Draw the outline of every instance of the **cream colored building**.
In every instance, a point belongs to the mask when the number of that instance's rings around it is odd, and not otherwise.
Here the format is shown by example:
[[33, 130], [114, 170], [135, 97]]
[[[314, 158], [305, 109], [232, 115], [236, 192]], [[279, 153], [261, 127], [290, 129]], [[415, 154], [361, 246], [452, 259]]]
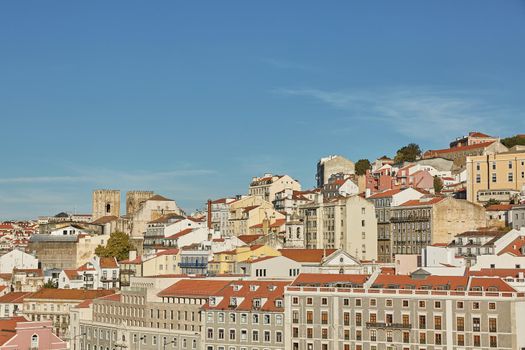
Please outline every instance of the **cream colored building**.
[[341, 197], [324, 201], [321, 194], [315, 202], [300, 207], [300, 213], [304, 220], [304, 232], [306, 249], [343, 249], [355, 257], [362, 260], [377, 260], [377, 221], [374, 204], [359, 196]]
[[264, 200], [259, 196], [253, 196], [245, 197], [230, 204], [230, 210], [228, 222], [227, 235], [230, 236], [237, 236], [249, 233], [250, 227], [257, 225], [262, 224], [264, 219], [268, 219], [273, 222], [279, 219], [285, 219], [285, 216], [274, 209], [272, 204]]
[[486, 203], [490, 198], [495, 199], [501, 202], [507, 203], [515, 196], [525, 189], [525, 151], [517, 151], [479, 156], [472, 156], [467, 158], [467, 199], [472, 202], [479, 203]]
[[266, 173], [261, 177], [254, 177], [251, 182], [249, 186], [249, 196], [257, 196], [268, 202], [272, 203], [276, 198], [276, 193], [280, 192], [286, 189], [290, 189], [294, 191], [301, 191], [301, 184], [296, 180], [292, 178], [288, 175], [275, 175]]
[[422, 198], [410, 200], [398, 206], [391, 207], [390, 213], [392, 249], [393, 255], [404, 254], [420, 254], [422, 249], [429, 245], [437, 243], [450, 243], [457, 234], [467, 231], [475, 230], [486, 225], [485, 207], [463, 200], [446, 197], [422, 197]]

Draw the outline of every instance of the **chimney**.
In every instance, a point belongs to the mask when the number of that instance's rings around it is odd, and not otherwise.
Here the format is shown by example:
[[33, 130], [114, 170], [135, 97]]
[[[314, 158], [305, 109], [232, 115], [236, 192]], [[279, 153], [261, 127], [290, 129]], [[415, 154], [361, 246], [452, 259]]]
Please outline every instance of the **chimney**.
[[212, 227], [212, 217], [211, 210], [212, 204], [211, 206], [211, 201], [210, 198], [207, 202], [207, 223], [208, 229], [211, 229]]

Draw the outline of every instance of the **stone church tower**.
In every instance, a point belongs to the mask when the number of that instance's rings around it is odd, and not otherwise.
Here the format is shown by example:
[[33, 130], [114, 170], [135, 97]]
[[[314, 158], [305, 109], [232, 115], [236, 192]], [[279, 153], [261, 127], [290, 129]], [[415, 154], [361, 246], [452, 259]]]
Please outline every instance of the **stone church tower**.
[[285, 241], [284, 246], [287, 248], [305, 248], [304, 231], [304, 225], [303, 221], [297, 213], [295, 210], [290, 219], [286, 224], [285, 227]]
[[150, 198], [154, 196], [154, 191], [128, 191], [126, 194], [126, 216], [130, 217], [140, 209], [140, 205]]
[[120, 190], [94, 190], [92, 197], [92, 220], [94, 221], [102, 217], [107, 216], [113, 216], [120, 217]]

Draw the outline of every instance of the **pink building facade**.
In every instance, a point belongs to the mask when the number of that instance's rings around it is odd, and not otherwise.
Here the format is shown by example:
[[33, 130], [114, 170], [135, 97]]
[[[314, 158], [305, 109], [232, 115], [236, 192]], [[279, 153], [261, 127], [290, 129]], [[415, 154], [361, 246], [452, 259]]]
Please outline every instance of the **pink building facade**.
[[30, 349], [33, 350], [51, 350], [68, 349], [68, 344], [52, 333], [52, 321], [34, 322], [28, 321], [22, 317], [14, 317], [0, 320], [0, 350]]

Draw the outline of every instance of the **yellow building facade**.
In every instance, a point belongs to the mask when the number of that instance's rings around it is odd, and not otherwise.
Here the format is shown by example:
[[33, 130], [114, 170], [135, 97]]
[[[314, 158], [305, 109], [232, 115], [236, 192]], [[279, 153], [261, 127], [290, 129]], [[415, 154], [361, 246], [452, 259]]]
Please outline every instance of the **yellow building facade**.
[[472, 202], [482, 204], [486, 203], [491, 199], [497, 200], [503, 203], [508, 203], [524, 189], [525, 183], [525, 151], [503, 152], [502, 153], [468, 157], [466, 165], [467, 171], [467, 199]]

